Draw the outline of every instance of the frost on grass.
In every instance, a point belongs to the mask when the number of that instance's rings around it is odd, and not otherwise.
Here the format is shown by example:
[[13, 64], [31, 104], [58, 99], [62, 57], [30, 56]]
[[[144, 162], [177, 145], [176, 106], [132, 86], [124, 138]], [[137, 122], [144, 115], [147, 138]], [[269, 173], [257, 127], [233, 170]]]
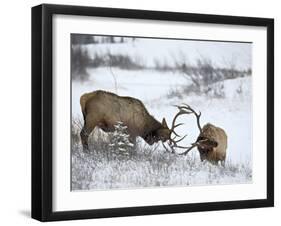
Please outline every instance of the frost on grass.
[[78, 143], [72, 145], [72, 190], [112, 189], [141, 188], [148, 187], [171, 186], [185, 186], [200, 185], [250, 183], [252, 180], [252, 172], [250, 163], [246, 163], [234, 164], [228, 161], [225, 167], [213, 165], [207, 162], [201, 162], [196, 151], [193, 152], [186, 156], [181, 156], [170, 153], [164, 150], [158, 145], [149, 146], [140, 139], [137, 140], [137, 143], [131, 150], [129, 158], [124, 158], [124, 154], [116, 154], [113, 149], [109, 149], [111, 142], [104, 138], [102, 133], [95, 134], [95, 138], [92, 139], [91, 153], [83, 153], [82, 146]]
[[[202, 112], [202, 124], [210, 122], [222, 127], [226, 130], [228, 137], [227, 159], [225, 167], [213, 165], [207, 162], [201, 162], [196, 148], [185, 156], [180, 156], [169, 153], [163, 149], [161, 145], [148, 146], [140, 137], [133, 148], [123, 124], [117, 125], [119, 132], [111, 134], [106, 134], [97, 129], [92, 134], [89, 139], [90, 153], [83, 153], [79, 135], [83, 121], [78, 114], [78, 118], [73, 117], [72, 130], [72, 190], [121, 189], [167, 186], [189, 186], [252, 183], [252, 158], [251, 107], [251, 78], [239, 78], [237, 79], [223, 81], [225, 94], [225, 98], [210, 98], [204, 95], [200, 96], [193, 94], [187, 95], [179, 89], [182, 99], [177, 96], [172, 95], [170, 99], [165, 98], [170, 88], [165, 89], [161, 86], [162, 93], [154, 92], [144, 100], [144, 104], [156, 119], [166, 118], [170, 126], [176, 110], [173, 106], [174, 103], [188, 103]], [[188, 145], [198, 136], [198, 129], [193, 119], [184, 118], [185, 125], [178, 129], [179, 134], [190, 134], [183, 145]], [[133, 89], [128, 86], [128, 90], [137, 92], [136, 96], [147, 93], [140, 89]], [[79, 105], [73, 104], [73, 114], [80, 111]], [[73, 103], [79, 103], [78, 93], [73, 96]], [[145, 74], [141, 74], [142, 81]], [[84, 85], [78, 87], [85, 89]], [[79, 93], [87, 92], [84, 90]]]
[[[156, 39], [138, 39], [130, 41], [126, 38], [122, 41], [104, 40], [108, 37], [94, 36], [91, 45], [87, 39], [78, 43], [72, 41], [73, 47], [80, 46], [75, 53], [72, 49], [72, 63], [76, 70], [72, 70], [72, 147], [72, 190], [109, 189], [118, 189], [166, 186], [190, 186], [218, 184], [252, 183], [252, 157], [254, 151], [252, 145], [252, 85], [251, 54], [252, 44], [215, 42], [187, 41]], [[185, 156], [179, 156], [167, 152], [159, 145], [149, 146], [141, 139], [137, 139], [137, 144], [133, 146], [122, 125], [116, 129], [124, 130], [122, 133], [105, 134], [96, 129], [89, 139], [90, 153], [83, 153], [79, 135], [83, 121], [79, 100], [82, 94], [100, 89], [118, 94], [122, 96], [130, 96], [141, 100], [151, 115], [160, 121], [164, 116], [170, 126], [176, 111], [175, 104], [188, 103], [202, 113], [201, 121], [202, 125], [209, 122], [222, 128], [226, 131], [228, 138], [226, 167], [212, 165], [207, 162], [201, 162], [196, 148]], [[193, 118], [182, 118], [185, 125], [177, 128], [178, 134], [188, 134], [188, 138], [182, 141], [182, 146], [188, 146], [198, 137], [198, 129]]]

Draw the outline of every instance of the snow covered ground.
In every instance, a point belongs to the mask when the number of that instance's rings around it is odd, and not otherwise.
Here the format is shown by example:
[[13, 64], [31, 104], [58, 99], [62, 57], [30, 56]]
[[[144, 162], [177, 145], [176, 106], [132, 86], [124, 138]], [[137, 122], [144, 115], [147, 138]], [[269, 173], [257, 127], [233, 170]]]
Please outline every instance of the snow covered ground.
[[[185, 103], [202, 112], [201, 126], [209, 122], [224, 129], [228, 137], [228, 143], [226, 163], [226, 167], [216, 166], [200, 161], [198, 151], [195, 149], [186, 156], [180, 156], [166, 152], [161, 145], [148, 146], [142, 139], [138, 139], [138, 152], [133, 155], [131, 159], [125, 161], [121, 160], [108, 158], [107, 150], [100, 151], [94, 150], [89, 154], [82, 153], [82, 148], [79, 142], [72, 147], [72, 190], [95, 189], [130, 188], [140, 187], [169, 186], [204, 185], [213, 184], [252, 183], [252, 109], [251, 76], [222, 81], [210, 86], [215, 87], [223, 84], [225, 96], [221, 98], [214, 98], [207, 95], [186, 94], [183, 91], [191, 82], [179, 72], [163, 72], [149, 69], [139, 70], [123, 70], [116, 68], [98, 67], [100, 68], [88, 68], [89, 79], [83, 82], [77, 81], [72, 81], [72, 119], [82, 119], [79, 101], [80, 96], [84, 93], [99, 90], [104, 90], [116, 93], [122, 96], [130, 96], [140, 99], [144, 104], [149, 112], [160, 122], [165, 116], [169, 127], [177, 110], [173, 105]], [[188, 145], [194, 141], [198, 135], [198, 131], [195, 118], [191, 116], [181, 116], [178, 121], [186, 123], [177, 129], [178, 133], [182, 135], [188, 134], [187, 138], [181, 142], [181, 145]], [[233, 51], [224, 49], [223, 53], [217, 53], [216, 59], [230, 59], [234, 53], [240, 52], [232, 46]], [[181, 92], [181, 97], [168, 95], [173, 91]], [[205, 46], [205, 56], [215, 47]], [[120, 51], [120, 45], [115, 44], [111, 51]], [[204, 50], [204, 44], [199, 44], [196, 49], [200, 49], [201, 55]], [[135, 54], [145, 55], [144, 50], [136, 50]], [[93, 53], [94, 45], [88, 45], [88, 51]], [[247, 59], [247, 49], [240, 48]], [[102, 48], [97, 47], [97, 51], [105, 51], [106, 47]], [[244, 63], [240, 64], [241, 68], [249, 67]], [[127, 44], [127, 48], [134, 48]], [[93, 136], [100, 132], [95, 131]], [[228, 53], [228, 58], [223, 54]], [[131, 50], [127, 52], [134, 54]]]

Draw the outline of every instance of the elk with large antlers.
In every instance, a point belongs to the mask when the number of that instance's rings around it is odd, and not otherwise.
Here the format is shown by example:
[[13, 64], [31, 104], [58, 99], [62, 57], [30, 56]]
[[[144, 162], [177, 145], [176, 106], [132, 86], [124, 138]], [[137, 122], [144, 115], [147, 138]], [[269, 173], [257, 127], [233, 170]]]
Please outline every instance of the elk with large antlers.
[[[227, 142], [227, 136], [224, 130], [209, 123], [201, 127], [200, 123], [200, 119], [201, 113], [198, 113], [188, 105], [184, 104], [178, 107], [179, 111], [173, 119], [172, 128], [174, 128], [182, 123], [178, 124], [175, 126], [175, 122], [178, 116], [185, 114], [193, 114], [196, 116], [197, 124], [199, 131], [199, 135], [196, 141], [189, 147], [183, 147], [176, 144], [186, 136], [177, 141], [171, 138], [169, 139], [168, 143], [173, 152], [175, 153], [175, 148], [180, 148], [187, 149], [179, 155], [185, 155], [194, 148], [197, 147], [199, 151], [201, 160], [202, 161], [206, 160], [217, 165], [220, 160], [223, 166], [225, 161], [226, 156]], [[175, 136], [179, 136], [178, 134], [174, 132]], [[163, 144], [166, 149], [165, 145]]]
[[[176, 134], [177, 133], [173, 130], [181, 124], [175, 125], [175, 119], [171, 129], [168, 128], [165, 118], [160, 122], [150, 115], [142, 102], [136, 98], [116, 95], [116, 94], [100, 90], [92, 92], [82, 95], [80, 99], [81, 108], [84, 120], [84, 125], [80, 134], [84, 152], [89, 150], [88, 143], [88, 138], [95, 127], [98, 127], [105, 132], [113, 132], [115, 123], [121, 120], [127, 128], [128, 132], [130, 139], [133, 143], [136, 137], [142, 137], [147, 143], [151, 145], [159, 141], [165, 142], [170, 139], [172, 133]], [[177, 141], [173, 140], [174, 145], [175, 144], [184, 138]]]

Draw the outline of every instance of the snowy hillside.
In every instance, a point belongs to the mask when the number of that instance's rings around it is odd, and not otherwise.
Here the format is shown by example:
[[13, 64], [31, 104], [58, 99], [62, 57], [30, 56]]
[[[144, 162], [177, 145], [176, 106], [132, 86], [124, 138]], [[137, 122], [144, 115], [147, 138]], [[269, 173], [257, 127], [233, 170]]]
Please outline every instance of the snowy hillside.
[[251, 44], [241, 43], [210, 42], [202, 41], [171, 40], [163, 39], [152, 39], [138, 38], [136, 42], [131, 42], [125, 45], [117, 43], [109, 45], [107, 44], [92, 44], [84, 45], [83, 48], [88, 50], [89, 55], [93, 58], [96, 54], [101, 56], [105, 55], [109, 52], [112, 54], [128, 54], [132, 59], [136, 59], [148, 66], [152, 66], [155, 62], [156, 59], [163, 63], [174, 64], [175, 60], [182, 60], [183, 57], [186, 57], [190, 64], [195, 64], [197, 59], [202, 57], [210, 59], [219, 67], [223, 67], [229, 64], [235, 64], [237, 68], [241, 70], [251, 68], [251, 54], [249, 54], [251, 50]]
[[[150, 69], [134, 70], [126, 70], [114, 67], [86, 68], [89, 77], [86, 81], [72, 80], [72, 117], [74, 121], [83, 121], [79, 101], [81, 94], [98, 90], [106, 90], [122, 96], [130, 96], [141, 100], [149, 112], [160, 122], [165, 117], [169, 126], [171, 126], [172, 120], [178, 109], [173, 106], [185, 103], [202, 113], [201, 120], [201, 126], [209, 122], [224, 129], [228, 137], [228, 144], [226, 162], [226, 167], [216, 166], [200, 161], [197, 149], [192, 150], [186, 157], [168, 153], [159, 143], [149, 147], [140, 137], [135, 151], [130, 160], [114, 159], [108, 151], [106, 141], [108, 135], [96, 129], [92, 135], [91, 141], [92, 152], [88, 154], [82, 153], [82, 148], [79, 138], [80, 127], [74, 124], [75, 135], [77, 139], [72, 146], [72, 190], [92, 189], [125, 188], [163, 186], [174, 186], [216, 184], [249, 183], [252, 181], [252, 97], [251, 76], [241, 77], [216, 82], [204, 87], [209, 92], [201, 93], [189, 92], [189, 88], [192, 83], [181, 71], [159, 71]], [[169, 41], [156, 46], [143, 38], [133, 43], [123, 44], [82, 45], [93, 56], [98, 53], [100, 55], [109, 51], [116, 54], [124, 52], [134, 58], [146, 59], [145, 65], [153, 64], [155, 58], [161, 56], [162, 61], [169, 61], [179, 55], [179, 49], [188, 53], [189, 61], [195, 61], [202, 54], [206, 57], [210, 57], [216, 65], [223, 65], [225, 61], [230, 62], [236, 54], [240, 56], [235, 63], [238, 68], [249, 69], [251, 62], [251, 49], [247, 44], [235, 43], [231, 45], [227, 43], [211, 43], [197, 42], [196, 46], [193, 42], [185, 43]], [[185, 124], [176, 130], [181, 135], [189, 134], [186, 138], [180, 144], [187, 146], [196, 140], [199, 133], [194, 116], [181, 116], [178, 121]], [[215, 95], [217, 91], [219, 95]]]

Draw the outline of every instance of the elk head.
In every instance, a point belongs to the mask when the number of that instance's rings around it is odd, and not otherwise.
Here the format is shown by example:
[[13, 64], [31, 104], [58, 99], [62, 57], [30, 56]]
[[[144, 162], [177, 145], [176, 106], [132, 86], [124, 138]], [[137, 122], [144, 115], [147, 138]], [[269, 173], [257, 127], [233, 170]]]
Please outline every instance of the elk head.
[[164, 117], [162, 121], [162, 122], [158, 128], [154, 130], [150, 133], [144, 137], [145, 141], [149, 144], [151, 145], [159, 141], [166, 142], [168, 139], [169, 141], [170, 135], [171, 133], [169, 127], [168, 129], [167, 123]]
[[170, 130], [167, 125], [167, 123], [165, 119], [164, 117], [161, 124], [162, 124], [162, 127], [156, 131], [156, 134], [160, 141], [161, 140], [163, 142], [165, 142], [170, 139], [170, 134], [171, 134]]
[[[188, 105], [184, 104], [180, 106], [175, 106], [180, 110], [175, 116], [173, 120], [171, 129], [170, 133], [171, 133], [170, 137], [168, 140], [168, 144], [173, 153], [181, 155], [185, 155], [194, 148], [197, 147], [200, 154], [201, 161], [206, 160], [214, 164], [218, 164], [220, 160], [223, 166], [225, 161], [226, 156], [227, 142], [227, 136], [225, 131], [221, 128], [215, 126], [209, 123], [208, 123], [202, 128], [200, 124], [200, 120], [201, 112], [198, 113], [194, 110]], [[184, 114], [194, 114], [196, 118], [199, 131], [199, 134], [195, 142], [191, 144], [192, 145], [188, 147], [180, 146], [177, 144], [187, 136], [185, 136], [176, 141], [176, 137], [180, 137], [174, 130], [177, 126], [182, 125], [182, 123], [176, 124], [176, 120], [179, 116]], [[187, 149], [184, 152], [180, 153], [175, 152], [175, 148]], [[163, 142], [162, 143], [166, 150], [169, 151]], [[172, 134], [176, 135], [172, 138]]]

